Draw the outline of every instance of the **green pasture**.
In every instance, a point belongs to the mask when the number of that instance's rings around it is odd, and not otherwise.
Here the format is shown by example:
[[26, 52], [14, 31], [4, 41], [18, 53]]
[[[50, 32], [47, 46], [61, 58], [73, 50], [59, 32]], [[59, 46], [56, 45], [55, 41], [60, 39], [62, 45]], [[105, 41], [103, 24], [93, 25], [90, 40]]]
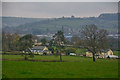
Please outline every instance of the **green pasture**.
[[120, 52], [120, 51], [113, 51], [113, 55], [119, 56]]
[[[115, 59], [96, 59], [96, 62], [93, 62], [91, 58], [76, 56], [63, 56], [63, 61], [67, 61], [65, 62], [42, 62], [24, 61], [13, 61], [3, 60], [2, 63], [2, 68], [3, 78], [117, 78], [118, 76], [118, 61]], [[59, 60], [59, 57], [57, 56], [36, 56], [32, 59], [49, 60]], [[19, 55], [2, 55], [3, 59], [20, 59], [24, 58], [23, 56]]]

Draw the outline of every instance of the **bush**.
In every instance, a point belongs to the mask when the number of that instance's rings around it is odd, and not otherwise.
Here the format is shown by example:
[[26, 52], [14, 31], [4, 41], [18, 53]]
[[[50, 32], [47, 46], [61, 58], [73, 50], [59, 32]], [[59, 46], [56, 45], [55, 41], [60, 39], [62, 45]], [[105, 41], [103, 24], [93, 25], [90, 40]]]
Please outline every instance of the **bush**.
[[78, 49], [74, 52], [77, 54], [81, 54], [85, 55], [86, 53], [86, 49]]

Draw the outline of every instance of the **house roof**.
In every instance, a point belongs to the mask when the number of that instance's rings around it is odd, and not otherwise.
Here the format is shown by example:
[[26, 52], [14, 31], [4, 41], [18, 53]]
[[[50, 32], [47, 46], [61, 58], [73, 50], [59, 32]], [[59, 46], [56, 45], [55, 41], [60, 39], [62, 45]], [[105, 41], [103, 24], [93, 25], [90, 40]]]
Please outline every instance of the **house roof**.
[[[109, 50], [112, 50], [110, 49], [105, 49], [107, 50], [102, 49], [99, 51], [107, 53]], [[91, 52], [89, 50], [86, 52]]]
[[106, 50], [101, 49], [101, 52], [103, 52], [107, 53], [110, 49], [106, 49]]
[[30, 49], [34, 50], [42, 50], [46, 47], [44, 46], [34, 46], [34, 47]]

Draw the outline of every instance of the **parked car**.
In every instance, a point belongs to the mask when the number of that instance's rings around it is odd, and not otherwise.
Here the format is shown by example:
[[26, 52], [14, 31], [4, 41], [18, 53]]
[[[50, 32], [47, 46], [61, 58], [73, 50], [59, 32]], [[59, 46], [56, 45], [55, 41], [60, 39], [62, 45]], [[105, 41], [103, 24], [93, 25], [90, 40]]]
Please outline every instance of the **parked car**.
[[68, 55], [72, 56], [76, 56], [76, 54], [75, 53], [71, 53]]

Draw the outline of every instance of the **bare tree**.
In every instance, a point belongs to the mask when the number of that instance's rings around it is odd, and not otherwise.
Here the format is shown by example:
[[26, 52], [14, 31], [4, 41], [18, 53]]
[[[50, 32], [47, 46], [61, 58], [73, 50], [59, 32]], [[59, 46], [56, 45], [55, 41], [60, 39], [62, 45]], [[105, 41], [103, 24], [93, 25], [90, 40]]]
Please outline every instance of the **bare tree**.
[[71, 39], [71, 41], [74, 47], [80, 47], [82, 42], [79, 36], [75, 35], [73, 35]]
[[83, 41], [83, 46], [89, 50], [91, 53], [92, 51], [93, 57], [93, 62], [95, 62], [95, 54], [99, 52], [101, 52], [101, 50], [104, 50], [108, 48], [107, 43], [107, 34], [108, 34], [106, 30], [102, 29], [98, 29], [96, 25], [92, 24], [93, 25], [88, 25], [81, 30], [81, 37], [84, 42]]

